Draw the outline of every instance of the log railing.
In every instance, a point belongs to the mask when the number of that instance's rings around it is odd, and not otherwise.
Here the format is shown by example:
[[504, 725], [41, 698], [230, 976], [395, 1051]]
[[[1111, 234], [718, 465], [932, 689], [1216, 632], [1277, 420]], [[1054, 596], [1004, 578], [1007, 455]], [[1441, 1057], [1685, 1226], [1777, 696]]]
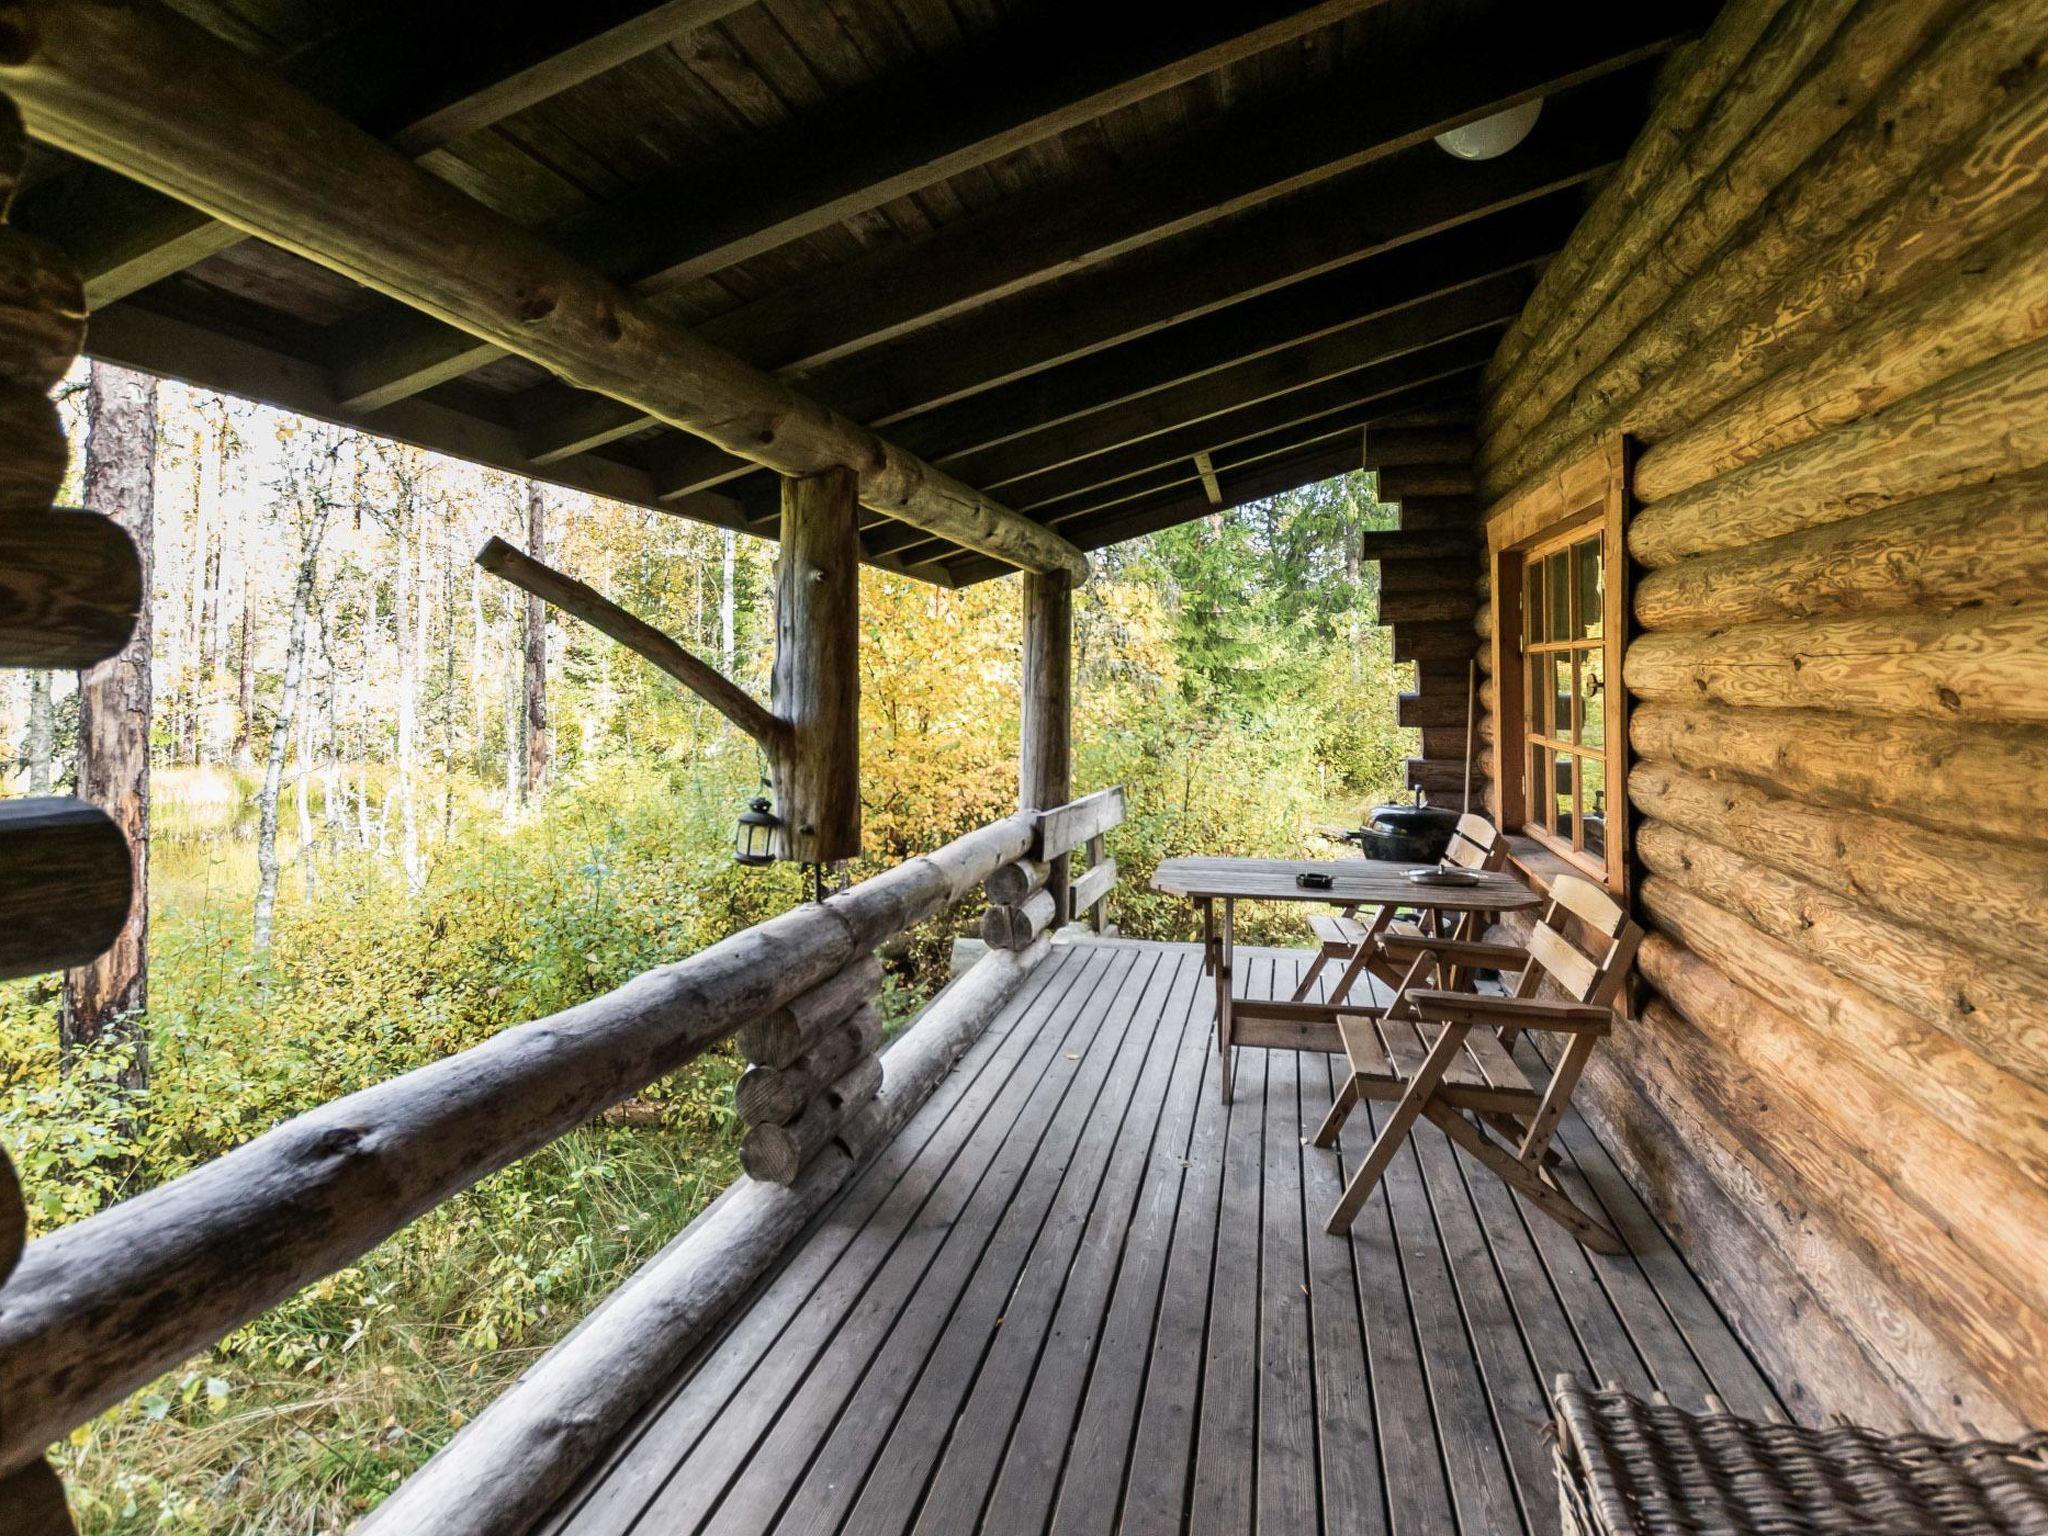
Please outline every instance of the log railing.
[[[989, 906], [982, 921], [981, 936], [991, 949], [1021, 951], [1059, 921], [1085, 918], [1098, 934], [1106, 928], [1106, 900], [1116, 878], [1116, 863], [1105, 854], [1105, 836], [1126, 817], [1125, 795], [1121, 787], [1114, 787], [1038, 814], [1035, 840], [1026, 856], [991, 873], [983, 883]], [[1088, 868], [1069, 882], [1069, 912], [1062, 914], [1052, 876], [1059, 860], [1078, 849], [1087, 851]]]
[[[316, 1109], [165, 1185], [30, 1243], [0, 1285], [0, 1478], [31, 1463], [69, 1430], [313, 1282], [345, 1266], [427, 1210], [580, 1125], [725, 1039], [737, 1036], [754, 1063], [738, 1092], [751, 1126], [744, 1156], [778, 1232], [793, 1231], [791, 1210], [813, 1210], [915, 1106], [1041, 954], [1042, 943], [995, 955], [948, 991], [879, 1064], [872, 1001], [881, 977], [872, 955], [882, 941], [948, 909], [987, 879], [1015, 872], [1104, 831], [1122, 815], [1120, 790], [1043, 812], [1019, 812], [822, 901], [800, 906], [578, 1006], [505, 1031], [480, 1045]], [[716, 1294], [735, 1293], [731, 1262], [755, 1274], [773, 1255], [755, 1231], [713, 1266]], [[616, 1394], [641, 1377], [607, 1358], [599, 1374]], [[793, 1183], [795, 1204], [776, 1204], [768, 1192]], [[576, 1442], [593, 1435], [586, 1405]], [[696, 1291], [685, 1312], [705, 1311]]]

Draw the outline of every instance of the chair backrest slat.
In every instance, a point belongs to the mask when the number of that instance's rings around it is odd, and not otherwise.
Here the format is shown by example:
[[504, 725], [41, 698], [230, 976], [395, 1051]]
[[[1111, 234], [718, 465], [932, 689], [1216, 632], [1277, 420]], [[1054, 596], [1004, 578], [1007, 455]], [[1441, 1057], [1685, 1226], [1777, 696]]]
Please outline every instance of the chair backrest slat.
[[1593, 883], [1577, 876], [1560, 875], [1551, 882], [1549, 892], [1552, 902], [1570, 912], [1602, 935], [1612, 938], [1619, 934], [1628, 920], [1624, 908]]
[[1473, 869], [1498, 869], [1504, 862], [1506, 847], [1499, 839], [1496, 828], [1482, 817], [1473, 813], [1466, 813], [1460, 816], [1445, 856], [1446, 861], [1456, 866]]
[[1601, 978], [1604, 968], [1585, 956], [1548, 922], [1540, 921], [1535, 926], [1525, 947], [1532, 959], [1576, 1001], [1586, 1001]]

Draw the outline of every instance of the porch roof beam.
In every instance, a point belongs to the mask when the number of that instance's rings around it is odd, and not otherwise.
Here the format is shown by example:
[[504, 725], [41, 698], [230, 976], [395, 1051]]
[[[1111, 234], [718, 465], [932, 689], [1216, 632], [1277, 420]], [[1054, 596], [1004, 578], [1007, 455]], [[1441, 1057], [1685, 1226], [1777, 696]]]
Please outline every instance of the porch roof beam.
[[[984, 308], [963, 321], [864, 352], [805, 374], [805, 389], [860, 418], [890, 425], [1059, 364], [1129, 341], [1582, 183], [1619, 158], [1627, 143], [1626, 117], [1597, 94], [1546, 113], [1537, 133], [1513, 155], [1481, 163], [1456, 162], [1431, 147], [1373, 165], [1221, 227]], [[665, 495], [707, 488], [749, 472], [749, 466], [715, 449], [679, 444], [663, 475]]]
[[430, 174], [158, 2], [113, 6], [25, 0], [6, 11], [9, 39], [0, 84], [19, 104], [34, 135], [139, 181], [530, 360], [585, 389], [611, 396], [781, 474], [806, 475], [842, 465], [858, 475], [862, 504], [1019, 567], [1087, 576], [1087, 559], [1068, 542], [720, 349]]
[[[970, 45], [964, 57], [939, 57], [882, 77], [817, 120], [797, 122], [730, 156], [685, 168], [616, 202], [567, 219], [550, 233], [566, 248], [647, 294], [667, 292], [992, 161], [1389, 0], [1185, 0], [1171, 7], [1110, 8], [1069, 0], [1049, 13]], [[495, 355], [464, 334], [404, 317], [370, 352], [339, 365], [344, 393], [361, 405], [385, 404], [483, 365]]]
[[[687, 32], [720, 20], [751, 0], [593, 0], [567, 7], [548, 0], [442, 0], [407, 10], [402, 33], [387, 25], [349, 32], [341, 43], [317, 45], [277, 66], [283, 77], [416, 159], [431, 163], [435, 151]], [[101, 167], [87, 164], [31, 189], [14, 213], [13, 221], [60, 244], [80, 267], [90, 307], [96, 311], [244, 240], [244, 231]]]

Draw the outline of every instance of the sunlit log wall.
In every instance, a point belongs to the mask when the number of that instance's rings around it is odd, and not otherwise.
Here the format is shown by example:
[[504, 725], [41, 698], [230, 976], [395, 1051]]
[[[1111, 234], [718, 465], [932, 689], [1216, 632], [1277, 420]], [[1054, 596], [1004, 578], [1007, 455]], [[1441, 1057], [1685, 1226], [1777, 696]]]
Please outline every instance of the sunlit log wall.
[[2048, 7], [2039, 0], [1734, 0], [1667, 81], [1651, 124], [1544, 279], [1487, 373], [1477, 470], [1490, 506], [1619, 432], [1640, 443], [1629, 548], [1639, 564], [1624, 676], [1634, 698], [1631, 784], [1649, 992], [1579, 1098], [1799, 1411], [1957, 1431], [2048, 1424], [2048, 330]]

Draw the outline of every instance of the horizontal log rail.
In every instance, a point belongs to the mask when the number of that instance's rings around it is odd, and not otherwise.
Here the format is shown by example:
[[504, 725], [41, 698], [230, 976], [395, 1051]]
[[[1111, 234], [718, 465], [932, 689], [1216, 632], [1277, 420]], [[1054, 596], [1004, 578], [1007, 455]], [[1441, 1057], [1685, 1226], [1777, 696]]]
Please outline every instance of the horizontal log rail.
[[[871, 1052], [876, 1028], [858, 1013], [880, 979], [871, 955], [883, 941], [951, 908], [983, 881], [1081, 830], [1094, 837], [1121, 816], [1123, 793], [1115, 789], [1050, 811], [1021, 811], [824, 900], [800, 906], [578, 1006], [502, 1032], [483, 1044], [313, 1110], [165, 1185], [30, 1243], [0, 1294], [0, 1477], [31, 1462], [72, 1428], [313, 1282], [345, 1266], [426, 1211], [577, 1127], [735, 1034], [761, 1063], [795, 1064], [835, 1027], [850, 1027]], [[791, 1085], [833, 1113], [796, 1133], [772, 1171], [785, 1180], [835, 1144], [851, 1158], [872, 1145], [874, 1076], [857, 1066], [829, 1084]]]

